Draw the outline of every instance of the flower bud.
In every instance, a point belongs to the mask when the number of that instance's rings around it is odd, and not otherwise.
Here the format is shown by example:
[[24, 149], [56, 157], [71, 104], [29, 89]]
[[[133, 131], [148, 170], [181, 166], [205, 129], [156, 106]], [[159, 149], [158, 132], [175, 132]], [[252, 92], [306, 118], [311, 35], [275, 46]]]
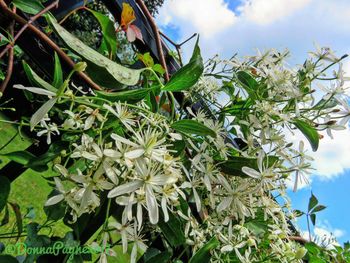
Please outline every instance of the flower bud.
[[80, 72], [85, 71], [86, 67], [87, 67], [87, 63], [85, 62], [77, 62], [79, 63], [75, 64], [73, 70], [74, 68], [74, 71]]
[[308, 250], [303, 247], [302, 247], [298, 249], [295, 254], [295, 258], [297, 259], [301, 259], [306, 255], [307, 251]]

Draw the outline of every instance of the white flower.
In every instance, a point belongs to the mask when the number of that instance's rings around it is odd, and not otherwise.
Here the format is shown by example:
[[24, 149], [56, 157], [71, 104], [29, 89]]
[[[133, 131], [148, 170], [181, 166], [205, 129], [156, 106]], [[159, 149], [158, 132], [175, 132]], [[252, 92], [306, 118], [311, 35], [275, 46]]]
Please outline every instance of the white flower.
[[158, 164], [146, 163], [144, 160], [140, 159], [135, 162], [135, 178], [139, 178], [132, 181], [123, 184], [118, 186], [111, 190], [108, 194], [108, 198], [112, 198], [120, 196], [128, 193], [129, 194], [135, 192], [139, 189], [142, 188], [145, 193], [146, 205], [151, 223], [154, 224], [158, 223], [159, 217], [158, 204], [157, 202], [156, 193], [161, 191], [160, 186], [170, 185], [175, 184], [178, 179], [179, 178], [169, 175], [162, 174], [162, 172]]
[[107, 104], [104, 104], [103, 107], [105, 108], [118, 118], [129, 131], [131, 131], [133, 130], [133, 126], [135, 126], [135, 117], [130, 110], [131, 109], [128, 109], [126, 105], [124, 106], [123, 106], [119, 103], [115, 102], [117, 103], [114, 103], [114, 108]]
[[84, 126], [84, 130], [87, 130], [91, 128], [95, 121], [95, 119], [97, 119], [101, 122], [102, 122], [106, 119], [99, 113], [99, 109], [92, 109], [88, 107], [86, 107], [85, 110], [86, 113], [90, 115], [88, 117], [85, 121]]
[[51, 135], [59, 135], [60, 133], [56, 124], [55, 123], [51, 123], [47, 124], [45, 120], [43, 120], [39, 123], [42, 125], [40, 126], [44, 128], [44, 129], [38, 132], [37, 135], [39, 137], [45, 134], [46, 134], [47, 138], [47, 144], [51, 144]]

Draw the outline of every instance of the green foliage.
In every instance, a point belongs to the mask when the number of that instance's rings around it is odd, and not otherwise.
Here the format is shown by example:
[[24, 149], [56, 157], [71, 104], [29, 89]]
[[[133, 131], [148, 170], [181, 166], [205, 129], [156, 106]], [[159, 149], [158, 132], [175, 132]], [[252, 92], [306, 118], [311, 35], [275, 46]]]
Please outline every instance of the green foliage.
[[200, 49], [198, 45], [198, 38], [194, 49], [193, 54], [188, 64], [183, 67], [174, 74], [169, 81], [162, 90], [165, 91], [181, 91], [190, 89], [191, 87], [195, 85], [201, 76], [204, 70], [203, 61], [200, 53]]
[[294, 125], [303, 133], [310, 143], [310, 144], [312, 147], [313, 151], [317, 151], [319, 144], [319, 135], [315, 128], [314, 128], [307, 123], [307, 122], [300, 120], [295, 120]]
[[187, 134], [193, 134], [201, 136], [209, 136], [207, 135], [214, 137], [216, 136], [215, 132], [206, 126], [202, 124], [197, 121], [188, 119], [189, 120], [181, 120], [177, 121], [172, 124], [171, 125], [172, 128], [179, 132]]
[[61, 26], [53, 18], [49, 17], [49, 21], [53, 28], [55, 32], [65, 43], [67, 47], [81, 56], [88, 64], [87, 71], [91, 73], [91, 76], [95, 81], [103, 86], [114, 88], [118, 88], [124, 87], [120, 85], [132, 86], [137, 84], [140, 78], [140, 75], [143, 70], [130, 69], [126, 67], [120, 65], [110, 60], [91, 48], [86, 45], [67, 31]]
[[206, 263], [210, 262], [210, 258], [211, 258], [210, 254], [211, 250], [212, 250], [219, 246], [220, 243], [219, 242], [216, 237], [212, 237], [203, 247], [198, 250], [190, 260], [189, 263]]
[[29, 14], [34, 15], [40, 12], [44, 7], [39, 0], [13, 0], [12, 3], [18, 8], [22, 11]]

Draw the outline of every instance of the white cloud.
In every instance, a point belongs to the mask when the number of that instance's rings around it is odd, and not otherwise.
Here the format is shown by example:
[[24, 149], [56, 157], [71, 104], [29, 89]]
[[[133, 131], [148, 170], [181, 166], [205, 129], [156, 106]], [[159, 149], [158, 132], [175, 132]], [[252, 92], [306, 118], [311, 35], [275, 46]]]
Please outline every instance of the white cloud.
[[333, 132], [334, 136], [334, 139], [329, 138], [326, 134], [320, 142], [319, 150], [311, 155], [314, 159], [314, 167], [316, 170], [316, 175], [323, 179], [330, 179], [341, 174], [345, 172], [346, 169], [350, 169], [350, 133], [350, 129], [348, 128], [345, 130], [337, 131]]
[[260, 25], [267, 25], [277, 21], [281, 19], [285, 19], [291, 14], [303, 8], [313, 0], [267, 0], [269, 1], [263, 0], [246, 0], [244, 4], [238, 8], [244, 18], [246, 18], [251, 21]]
[[[338, 241], [337, 240], [342, 237], [346, 234], [346, 231], [342, 230], [343, 229], [334, 228], [331, 226], [327, 220], [326, 220], [318, 224], [313, 228], [312, 235], [312, 240], [317, 243], [319, 244], [328, 245], [329, 247], [333, 245], [339, 245]], [[309, 235], [308, 231], [301, 231], [301, 236], [305, 238], [305, 239], [309, 239]]]
[[214, 35], [223, 31], [234, 25], [237, 19], [236, 15], [228, 8], [226, 3], [222, 0], [168, 0], [161, 9], [158, 20], [162, 26], [166, 25], [171, 22], [182, 25], [182, 30], [185, 34], [189, 29], [199, 33], [204, 37], [207, 38], [214, 36]]

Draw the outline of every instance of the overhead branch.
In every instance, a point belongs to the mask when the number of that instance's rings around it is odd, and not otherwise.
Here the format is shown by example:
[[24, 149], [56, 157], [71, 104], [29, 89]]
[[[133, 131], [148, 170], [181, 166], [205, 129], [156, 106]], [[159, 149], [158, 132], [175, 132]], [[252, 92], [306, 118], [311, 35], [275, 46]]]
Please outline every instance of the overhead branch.
[[[7, 70], [5, 78], [0, 87], [0, 92], [3, 94], [11, 78], [13, 69], [14, 55], [14, 51], [12, 46], [8, 51], [8, 57]], [[15, 20], [13, 20], [8, 28], [10, 36], [13, 37], [14, 33]], [[16, 8], [14, 6], [13, 10], [14, 14], [16, 12]]]
[[[75, 64], [71, 58], [54, 42], [44, 33], [40, 30], [31, 24], [26, 20], [12, 11], [13, 10], [9, 9], [4, 0], [0, 0], [0, 7], [4, 12], [8, 16], [13, 19], [20, 24], [24, 26], [33, 33], [41, 40], [51, 47], [60, 57], [64, 61], [72, 68], [74, 68]], [[82, 72], [77, 72], [78, 76], [90, 86], [94, 89], [98, 90], [102, 90], [102, 88], [98, 85], [90, 78], [84, 73]]]
[[137, 3], [148, 20], [151, 26], [155, 37], [159, 59], [160, 63], [165, 70], [164, 77], [166, 81], [169, 81], [169, 76], [167, 67], [161, 42], [161, 40], [158, 28], [154, 20], [147, 7], [142, 0], [136, 0]]

